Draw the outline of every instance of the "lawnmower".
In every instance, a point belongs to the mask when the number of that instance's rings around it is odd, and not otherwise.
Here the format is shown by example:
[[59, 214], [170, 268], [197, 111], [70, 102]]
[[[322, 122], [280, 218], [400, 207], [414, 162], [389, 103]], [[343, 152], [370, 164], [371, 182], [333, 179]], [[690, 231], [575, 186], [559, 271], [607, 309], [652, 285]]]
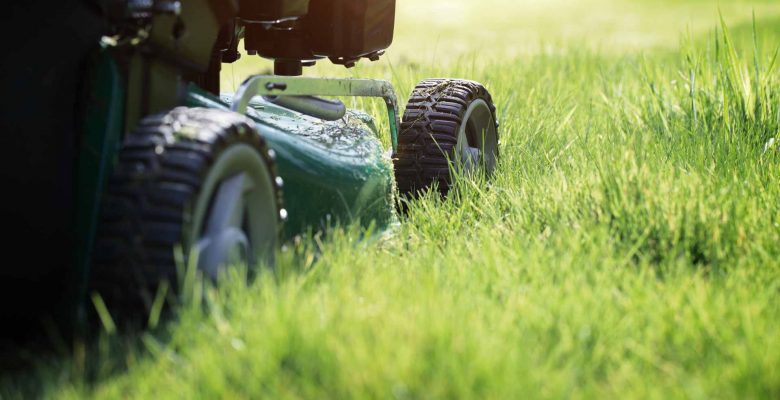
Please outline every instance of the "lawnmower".
[[[85, 304], [88, 292], [98, 294], [116, 314], [143, 314], [150, 306], [161, 281], [176, 282], [181, 265], [194, 265], [206, 276], [215, 280], [229, 264], [272, 266], [280, 245], [307, 231], [319, 230], [337, 223], [371, 225], [381, 229], [398, 220], [399, 198], [412, 198], [431, 188], [446, 196], [458, 171], [492, 173], [499, 157], [498, 125], [493, 100], [483, 85], [469, 80], [427, 79], [414, 88], [402, 118], [393, 86], [388, 81], [302, 77], [303, 69], [323, 59], [350, 68], [363, 59], [377, 61], [393, 41], [396, 0], [76, 0], [59, 4], [13, 5], [8, 17], [39, 28], [18, 40], [3, 67], [4, 94], [14, 93], [31, 102], [5, 105], [2, 120], [12, 167], [3, 168], [6, 179], [20, 194], [5, 208], [17, 238], [12, 252], [38, 245], [36, 253], [17, 253], [24, 267], [8, 267], [6, 284], [56, 293], [54, 303], [62, 305]], [[240, 59], [242, 54], [273, 60], [274, 74], [251, 76], [232, 95], [220, 92], [221, 65]], [[389, 131], [380, 131], [369, 113], [346, 109], [345, 97], [377, 98], [386, 105]]]

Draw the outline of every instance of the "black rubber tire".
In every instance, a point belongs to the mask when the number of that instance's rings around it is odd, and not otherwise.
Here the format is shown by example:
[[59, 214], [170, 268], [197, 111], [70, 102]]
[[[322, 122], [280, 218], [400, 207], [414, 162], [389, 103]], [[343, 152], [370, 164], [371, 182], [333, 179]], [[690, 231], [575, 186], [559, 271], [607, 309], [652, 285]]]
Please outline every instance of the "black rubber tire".
[[427, 79], [417, 85], [411, 95], [402, 119], [398, 141], [398, 148], [393, 158], [397, 186], [402, 197], [414, 197], [438, 183], [438, 190], [442, 196], [446, 196], [450, 191], [452, 184], [451, 170], [455, 159], [454, 152], [462, 120], [471, 103], [477, 100], [484, 100], [489, 106], [496, 128], [496, 137], [498, 125], [495, 113], [496, 109], [490, 94], [480, 83], [464, 80], [440, 79]]
[[[281, 221], [285, 213], [282, 208], [281, 179], [277, 178], [273, 154], [248, 117], [222, 110], [180, 107], [166, 113], [145, 118], [133, 132], [127, 136], [120, 151], [118, 161], [103, 197], [90, 277], [90, 292], [99, 294], [106, 303], [114, 316], [133, 319], [146, 316], [160, 282], [165, 279], [176, 289], [177, 271], [174, 249], [182, 245], [193, 202], [199, 197], [201, 185], [210, 168], [225, 150], [236, 144], [247, 144], [257, 151], [270, 172], [276, 196], [277, 214]], [[187, 249], [183, 249], [185, 258], [189, 253]]]

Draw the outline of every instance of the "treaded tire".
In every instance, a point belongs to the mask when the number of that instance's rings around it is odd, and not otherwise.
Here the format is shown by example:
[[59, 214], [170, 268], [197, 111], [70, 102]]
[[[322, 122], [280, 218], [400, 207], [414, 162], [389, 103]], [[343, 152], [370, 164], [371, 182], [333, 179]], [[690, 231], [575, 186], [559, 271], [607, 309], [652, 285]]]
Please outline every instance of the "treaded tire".
[[412, 93], [402, 119], [398, 141], [398, 150], [393, 156], [395, 175], [399, 191], [402, 197], [413, 197], [437, 184], [438, 190], [442, 196], [446, 196], [453, 185], [451, 170], [455, 167], [455, 150], [464, 116], [472, 102], [483, 100], [489, 108], [495, 130], [495, 159], [498, 159], [498, 125], [495, 113], [496, 109], [491, 96], [484, 86], [476, 82], [464, 80], [440, 79], [428, 79], [419, 83]]
[[[119, 153], [118, 161], [103, 198], [90, 278], [90, 291], [99, 293], [113, 314], [125, 318], [143, 317], [149, 309], [160, 282], [167, 279], [175, 289], [177, 282], [177, 269], [174, 248], [184, 244], [194, 202], [200, 196], [205, 177], [220, 156], [235, 145], [248, 145], [257, 152], [270, 175], [276, 202], [276, 215], [281, 223], [287, 213], [282, 209], [281, 180], [276, 174], [273, 151], [269, 149], [250, 119], [239, 114], [213, 109], [180, 107], [165, 113], [143, 119], [135, 131], [127, 136]], [[189, 249], [183, 248], [183, 255], [187, 257]]]

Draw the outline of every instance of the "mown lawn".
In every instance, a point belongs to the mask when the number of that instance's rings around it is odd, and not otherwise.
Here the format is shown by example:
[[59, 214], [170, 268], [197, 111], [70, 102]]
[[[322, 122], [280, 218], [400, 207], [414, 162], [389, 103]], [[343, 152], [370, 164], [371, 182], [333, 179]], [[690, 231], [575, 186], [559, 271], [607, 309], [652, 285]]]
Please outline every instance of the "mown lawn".
[[[780, 398], [780, 149], [765, 144], [780, 133], [780, 4], [773, 1], [721, 1], [720, 10], [712, 1], [400, 0], [396, 42], [385, 60], [347, 71], [324, 65], [306, 73], [392, 79], [403, 99], [419, 79], [432, 76], [462, 77], [484, 82], [496, 98], [501, 125], [502, 159], [494, 181], [464, 180], [447, 202], [431, 196], [413, 204], [400, 226], [385, 235], [364, 241], [364, 233], [351, 226], [290, 246], [275, 270], [246, 285], [237, 274], [206, 293], [207, 306], [184, 306], [172, 321], [131, 339], [107, 334], [90, 350], [78, 349], [66, 357], [42, 360], [35, 373], [2, 381], [5, 396], [185, 398]], [[268, 64], [244, 58], [238, 65], [225, 67], [224, 86], [231, 87], [247, 74], [269, 68]]]

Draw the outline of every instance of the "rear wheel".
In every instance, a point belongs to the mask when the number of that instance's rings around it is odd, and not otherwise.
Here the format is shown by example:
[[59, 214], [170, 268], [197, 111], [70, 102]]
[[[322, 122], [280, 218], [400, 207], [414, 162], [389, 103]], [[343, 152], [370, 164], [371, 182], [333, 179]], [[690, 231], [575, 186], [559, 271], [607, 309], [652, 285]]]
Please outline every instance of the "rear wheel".
[[488, 91], [479, 83], [464, 80], [430, 79], [421, 82], [413, 91], [403, 117], [400, 130], [398, 150], [393, 156], [397, 185], [402, 196], [414, 196], [436, 184], [440, 193], [446, 197], [453, 183], [453, 172], [457, 171], [468, 175], [482, 171], [490, 176], [496, 168], [499, 152], [498, 127], [493, 101]]
[[166, 280], [175, 285], [178, 277], [175, 251], [180, 246], [185, 266], [197, 259], [197, 265], [204, 275], [215, 279], [226, 265], [237, 262], [251, 264], [272, 262], [282, 221], [287, 214], [281, 207], [281, 179], [276, 176], [272, 152], [255, 129], [252, 121], [240, 115], [219, 110], [187, 108], [177, 108], [168, 113], [147, 118], [127, 137], [119, 154], [119, 160], [102, 203], [100, 224], [93, 257], [91, 288], [102, 296], [113, 312], [132, 315], [149, 306], [161, 281]]

